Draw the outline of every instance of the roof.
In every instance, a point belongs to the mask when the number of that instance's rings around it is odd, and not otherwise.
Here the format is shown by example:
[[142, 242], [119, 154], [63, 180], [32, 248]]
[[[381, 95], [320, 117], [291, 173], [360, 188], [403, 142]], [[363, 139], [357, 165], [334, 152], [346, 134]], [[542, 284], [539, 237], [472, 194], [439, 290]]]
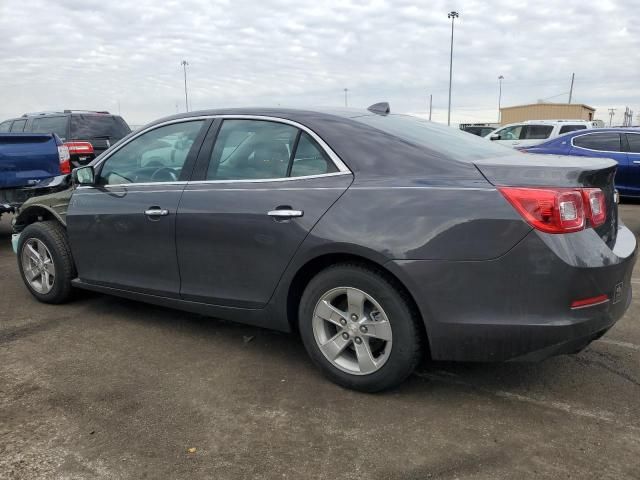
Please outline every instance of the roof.
[[578, 106], [595, 112], [595, 108], [585, 104], [571, 103], [550, 103], [544, 102], [542, 103], [535, 103], [519, 105], [512, 106], [506, 107], [501, 107], [501, 110], [507, 110], [512, 109], [529, 107], [538, 106], [548, 106], [571, 107]]
[[241, 108], [233, 108], [211, 109], [179, 113], [153, 121], [150, 125], [165, 122], [174, 119], [190, 118], [194, 117], [220, 115], [238, 115], [269, 116], [280, 118], [293, 120], [311, 117], [317, 119], [341, 118], [346, 119], [376, 114], [365, 109], [347, 108], [333, 108], [303, 109], [272, 107], [243, 107]]

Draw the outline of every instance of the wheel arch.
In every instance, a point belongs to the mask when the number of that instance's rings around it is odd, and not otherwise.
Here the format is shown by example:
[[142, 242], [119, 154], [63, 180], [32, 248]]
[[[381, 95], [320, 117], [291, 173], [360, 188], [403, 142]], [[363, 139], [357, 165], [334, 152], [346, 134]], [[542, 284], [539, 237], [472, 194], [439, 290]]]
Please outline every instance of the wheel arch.
[[29, 225], [36, 222], [50, 220], [58, 222], [63, 227], [66, 229], [66, 223], [63, 217], [61, 216], [50, 207], [46, 205], [38, 204], [33, 204], [25, 208], [20, 210], [18, 215], [15, 218], [13, 226], [15, 231], [20, 232]]
[[332, 265], [340, 263], [354, 263], [366, 266], [379, 272], [387, 278], [403, 295], [409, 302], [411, 307], [420, 320], [421, 332], [426, 340], [425, 345], [429, 345], [429, 338], [424, 315], [410, 290], [397, 274], [389, 268], [391, 262], [380, 262], [361, 254], [338, 252], [320, 254], [308, 260], [297, 269], [288, 285], [286, 300], [286, 315], [290, 331], [298, 332], [298, 309], [300, 300], [307, 285], [315, 275]]

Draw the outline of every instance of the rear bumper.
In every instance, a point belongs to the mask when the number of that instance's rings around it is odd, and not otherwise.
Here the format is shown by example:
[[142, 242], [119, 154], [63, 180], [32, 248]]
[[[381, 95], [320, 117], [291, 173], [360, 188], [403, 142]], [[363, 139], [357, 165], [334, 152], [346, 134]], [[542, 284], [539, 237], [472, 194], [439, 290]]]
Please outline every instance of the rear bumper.
[[[410, 261], [394, 261], [394, 270], [400, 272], [418, 305], [424, 319], [429, 338], [432, 358], [439, 360], [478, 361], [537, 360], [553, 355], [578, 351], [605, 332], [624, 315], [632, 299], [631, 276], [636, 259], [637, 247], [635, 236], [621, 224], [615, 246], [611, 250], [592, 229], [567, 235], [549, 235], [533, 231], [509, 252], [498, 259], [472, 262]], [[572, 310], [571, 301], [607, 294], [611, 300], [603, 304]]]

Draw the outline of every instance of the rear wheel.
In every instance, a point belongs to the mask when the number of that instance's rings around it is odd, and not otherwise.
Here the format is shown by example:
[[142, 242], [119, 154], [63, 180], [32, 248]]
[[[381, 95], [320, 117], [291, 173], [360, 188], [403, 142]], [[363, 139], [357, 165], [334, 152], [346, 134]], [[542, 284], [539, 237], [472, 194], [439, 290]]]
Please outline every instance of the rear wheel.
[[71, 281], [75, 276], [75, 270], [65, 230], [60, 224], [54, 221], [32, 223], [21, 232], [18, 247], [18, 263], [20, 272], [25, 284], [33, 296], [41, 302], [50, 303], [63, 303], [71, 297], [72, 288]]
[[328, 268], [314, 277], [306, 288], [301, 300], [299, 310], [299, 327], [304, 344], [312, 359], [332, 381], [348, 388], [369, 392], [378, 391], [396, 386], [412, 373], [421, 358], [422, 352], [419, 318], [405, 294], [381, 271], [357, 264], [340, 264]]

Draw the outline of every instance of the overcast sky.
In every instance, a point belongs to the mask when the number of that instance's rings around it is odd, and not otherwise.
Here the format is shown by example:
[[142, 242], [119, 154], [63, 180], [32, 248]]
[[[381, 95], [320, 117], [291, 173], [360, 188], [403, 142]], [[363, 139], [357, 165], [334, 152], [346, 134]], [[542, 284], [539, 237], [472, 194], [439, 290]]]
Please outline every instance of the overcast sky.
[[619, 121], [627, 104], [640, 115], [640, 11], [636, 0], [482, 0], [430, 1], [268, 0], [52, 0], [0, 0], [0, 120], [26, 112], [66, 108], [119, 110], [130, 124], [141, 124], [185, 108], [181, 60], [186, 58], [191, 109], [260, 105], [305, 106], [343, 106], [345, 88], [349, 89], [349, 106], [364, 107], [378, 101], [389, 101], [394, 112], [425, 113], [430, 92], [433, 96], [435, 121], [446, 121], [450, 30], [447, 14], [452, 8], [461, 12], [455, 27], [452, 120], [456, 122], [493, 121], [497, 120], [498, 76], [504, 75], [502, 105], [536, 102], [540, 99], [567, 101], [572, 71], [576, 74], [574, 102], [596, 106], [596, 118], [607, 118], [607, 108], [616, 107]]

